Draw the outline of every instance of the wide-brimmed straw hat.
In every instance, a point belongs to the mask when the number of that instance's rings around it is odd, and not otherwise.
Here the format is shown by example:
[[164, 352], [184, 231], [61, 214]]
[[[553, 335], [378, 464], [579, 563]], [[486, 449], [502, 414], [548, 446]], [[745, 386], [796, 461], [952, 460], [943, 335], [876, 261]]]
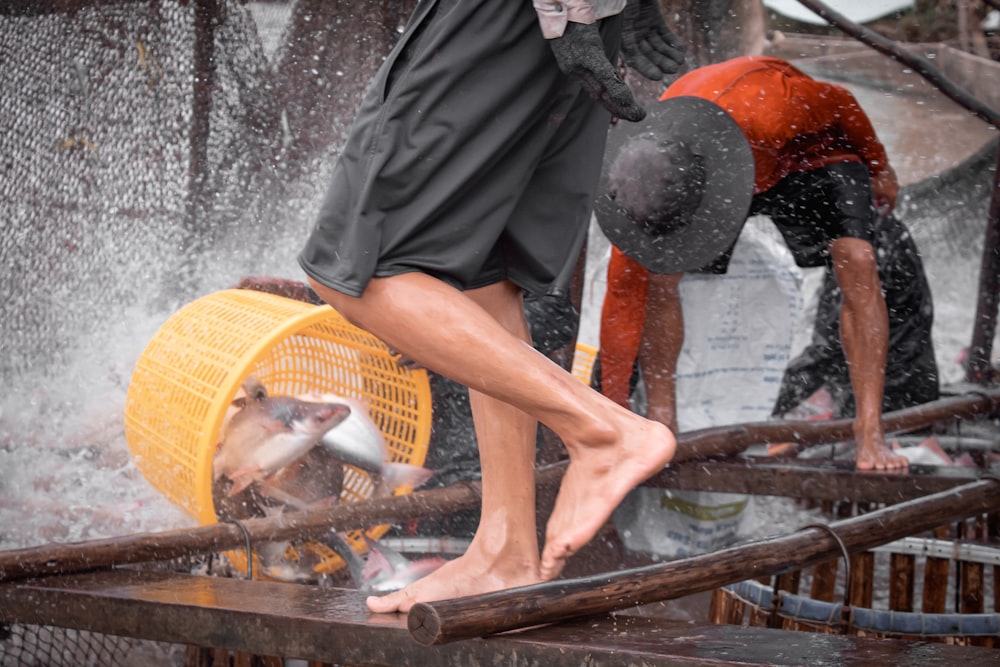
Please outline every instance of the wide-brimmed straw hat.
[[595, 210], [601, 229], [616, 247], [654, 273], [679, 273], [704, 267], [734, 244], [749, 211], [754, 185], [754, 163], [748, 140], [734, 120], [719, 106], [702, 98], [682, 96], [659, 102], [640, 123], [619, 123], [608, 133], [608, 142]]

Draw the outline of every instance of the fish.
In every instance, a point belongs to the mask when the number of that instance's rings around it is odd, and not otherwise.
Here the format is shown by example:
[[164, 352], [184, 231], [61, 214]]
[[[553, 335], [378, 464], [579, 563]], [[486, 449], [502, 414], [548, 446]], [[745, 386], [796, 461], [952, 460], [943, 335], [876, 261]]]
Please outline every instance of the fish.
[[308, 510], [334, 506], [339, 503], [344, 481], [344, 467], [326, 448], [314, 446], [297, 459], [281, 468], [260, 484], [260, 494], [267, 498], [294, 510]]
[[213, 460], [213, 480], [225, 477], [232, 481], [228, 496], [239, 493], [255, 482], [264, 480], [313, 448], [328, 431], [348, 418], [351, 413], [351, 407], [342, 402], [311, 402], [283, 396], [245, 400], [242, 407], [230, 419], [219, 443]]
[[320, 445], [328, 450], [338, 460], [367, 472], [372, 479], [374, 487], [373, 498], [392, 496], [398, 488], [404, 487], [412, 489], [421, 486], [433, 476], [434, 472], [424, 467], [390, 460], [389, 449], [382, 432], [371, 418], [368, 406], [360, 400], [329, 393], [317, 394], [307, 394], [297, 397], [302, 400], [324, 403], [342, 403], [348, 405], [351, 411], [347, 418], [325, 433], [320, 440]]
[[413, 560], [366, 535], [364, 539], [368, 548], [368, 559], [362, 559], [341, 534], [331, 530], [326, 541], [328, 546], [345, 560], [352, 579], [359, 590], [376, 593], [386, 593], [399, 590], [441, 567], [447, 560], [439, 555]]
[[[322, 562], [318, 556], [322, 555], [310, 548], [308, 542], [297, 539], [259, 543], [254, 545], [254, 550], [261, 572], [268, 578], [290, 583], [315, 584], [320, 583], [324, 576], [317, 571]], [[264, 515], [269, 518], [285, 514], [285, 507], [271, 507], [264, 508]]]
[[250, 374], [244, 380], [227, 409], [223, 417], [223, 421], [220, 429], [220, 433], [225, 433], [232, 418], [245, 407], [250, 403], [260, 401], [267, 397], [268, 393], [266, 388], [262, 381], [254, 374]]

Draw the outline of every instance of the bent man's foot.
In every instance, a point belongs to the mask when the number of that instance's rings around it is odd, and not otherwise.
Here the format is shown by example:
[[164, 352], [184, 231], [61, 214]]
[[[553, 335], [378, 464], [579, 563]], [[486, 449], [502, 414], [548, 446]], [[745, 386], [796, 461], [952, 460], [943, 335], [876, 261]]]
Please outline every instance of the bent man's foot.
[[871, 470], [905, 472], [909, 469], [909, 463], [905, 456], [895, 453], [885, 442], [883, 438], [879, 437], [864, 443], [859, 439], [857, 443], [856, 460], [856, 470], [863, 471]]
[[525, 563], [519, 559], [505, 560], [500, 556], [492, 557], [479, 554], [471, 545], [466, 554], [448, 562], [428, 575], [398, 591], [381, 596], [370, 596], [365, 600], [369, 610], [376, 613], [408, 613], [414, 604], [488, 593], [500, 590], [535, 584], [541, 581], [537, 571], [537, 563]]
[[594, 537], [628, 493], [634, 488], [660, 470], [673, 458], [676, 448], [676, 441], [672, 432], [663, 424], [632, 415], [626, 422], [624, 435], [616, 444], [593, 447], [574, 447], [570, 449], [570, 463], [561, 484], [552, 513], [547, 524], [546, 539], [541, 561], [541, 575], [544, 580], [554, 579], [562, 570], [568, 558], [584, 546]]

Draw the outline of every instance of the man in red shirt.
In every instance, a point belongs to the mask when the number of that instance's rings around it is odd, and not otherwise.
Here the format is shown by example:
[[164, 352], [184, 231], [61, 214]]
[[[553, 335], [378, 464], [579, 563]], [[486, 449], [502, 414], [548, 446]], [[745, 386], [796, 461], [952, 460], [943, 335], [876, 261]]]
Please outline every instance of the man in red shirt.
[[[847, 89], [812, 79], [783, 60], [754, 55], [700, 68], [677, 79], [661, 97], [662, 104], [642, 123], [609, 133], [608, 158], [596, 207], [599, 222], [613, 245], [601, 331], [601, 391], [620, 404], [629, 406], [629, 379], [637, 356], [643, 372], [650, 418], [663, 422], [676, 432], [675, 370], [685, 334], [678, 285], [685, 270], [725, 273], [737, 237], [748, 215], [770, 215], [800, 267], [831, 266], [844, 296], [839, 319], [841, 336], [857, 406], [854, 424], [857, 469], [903, 469], [907, 462], [887, 445], [881, 423], [888, 331], [888, 318], [873, 248], [876, 208], [886, 212], [894, 207], [899, 185], [870, 121]], [[738, 127], [740, 138], [707, 150], [696, 145], [707, 134], [721, 137], [719, 128], [698, 127], [705, 117], [718, 117], [718, 124]]]

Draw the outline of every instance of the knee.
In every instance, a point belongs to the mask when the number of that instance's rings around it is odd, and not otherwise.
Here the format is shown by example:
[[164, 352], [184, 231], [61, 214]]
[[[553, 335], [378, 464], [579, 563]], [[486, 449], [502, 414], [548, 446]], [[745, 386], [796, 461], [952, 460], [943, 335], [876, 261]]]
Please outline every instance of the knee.
[[356, 310], [355, 303], [360, 300], [356, 298], [332, 289], [316, 281], [312, 278], [308, 276], [308, 283], [315, 293], [349, 322], [355, 326], [361, 326], [356, 317]]

